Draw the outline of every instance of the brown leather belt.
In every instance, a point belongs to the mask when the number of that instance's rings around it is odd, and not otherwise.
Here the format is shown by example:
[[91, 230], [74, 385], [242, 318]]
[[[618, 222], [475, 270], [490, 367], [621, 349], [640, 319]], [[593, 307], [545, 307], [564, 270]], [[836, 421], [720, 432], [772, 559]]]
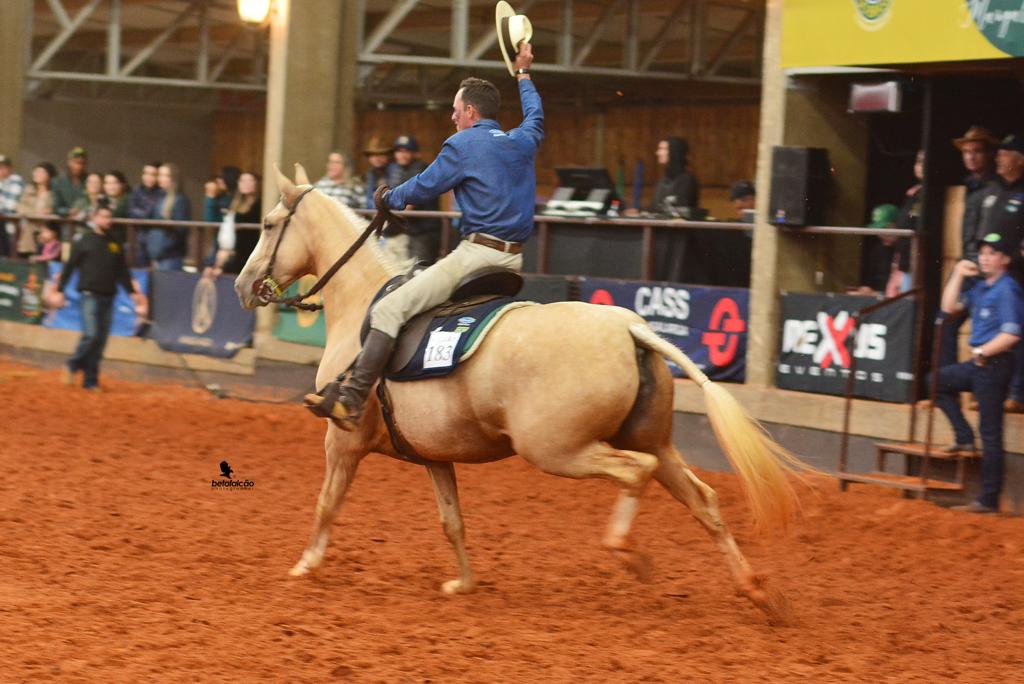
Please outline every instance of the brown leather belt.
[[522, 252], [522, 243], [516, 242], [507, 242], [499, 239], [493, 238], [477, 233], [471, 233], [465, 240], [488, 247], [504, 253], [519, 254]]

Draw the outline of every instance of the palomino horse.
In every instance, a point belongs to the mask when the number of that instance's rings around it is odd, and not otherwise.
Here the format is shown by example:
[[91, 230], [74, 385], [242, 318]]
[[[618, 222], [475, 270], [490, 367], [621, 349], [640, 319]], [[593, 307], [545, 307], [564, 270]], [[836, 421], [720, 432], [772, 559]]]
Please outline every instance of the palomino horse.
[[[404, 435], [420, 456], [435, 462], [428, 466], [444, 530], [458, 560], [459, 577], [441, 585], [445, 594], [464, 593], [474, 590], [457, 491], [454, 463], [472, 464], [516, 454], [547, 473], [573, 478], [606, 477], [622, 488], [602, 543], [636, 567], [643, 557], [630, 550], [627, 539], [644, 488], [652, 476], [691, 511], [724, 552], [739, 591], [774, 619], [780, 619], [781, 597], [766, 590], [763, 578], [753, 572], [720, 516], [716, 493], [690, 470], [671, 441], [674, 381], [662, 356], [676, 363], [703, 388], [709, 417], [718, 441], [741, 478], [756, 521], [779, 524], [792, 516], [798, 504], [787, 473], [803, 465], [771, 440], [726, 390], [711, 381], [677, 348], [658, 337], [637, 314], [622, 308], [572, 302], [517, 307], [501, 318], [472, 358], [447, 377], [389, 385], [395, 414]], [[296, 164], [297, 184], [276, 171], [282, 201], [266, 215], [262, 236], [234, 285], [243, 305], [250, 309], [265, 302], [254, 293], [267, 272], [276, 243], [273, 278], [284, 287], [308, 273], [323, 274], [363, 231], [366, 221], [309, 186], [305, 171]], [[371, 241], [360, 248], [323, 289], [327, 344], [315, 380], [319, 389], [348, 367], [360, 350], [359, 331], [368, 304], [384, 283], [404, 270]], [[372, 393], [359, 429], [347, 433], [328, 420], [326, 439], [326, 472], [316, 509], [312, 539], [290, 574], [303, 575], [318, 567], [323, 560], [331, 527], [361, 460], [370, 452], [395, 455], [376, 397]]]

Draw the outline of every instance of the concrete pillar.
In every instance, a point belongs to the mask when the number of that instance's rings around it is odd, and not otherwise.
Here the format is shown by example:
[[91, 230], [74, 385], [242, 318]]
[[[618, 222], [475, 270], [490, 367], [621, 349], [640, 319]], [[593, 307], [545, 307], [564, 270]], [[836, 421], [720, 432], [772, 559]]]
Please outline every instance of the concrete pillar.
[[757, 170], [757, 217], [753, 242], [749, 339], [747, 362], [747, 384], [764, 387], [774, 385], [775, 365], [779, 336], [779, 297], [783, 291], [810, 292], [842, 292], [846, 286], [859, 285], [860, 238], [810, 234], [780, 229], [767, 222], [770, 199], [772, 146], [785, 145], [827, 148], [835, 174], [832, 192], [826, 201], [825, 225], [860, 226], [865, 216], [868, 127], [865, 119], [846, 113], [849, 80], [834, 76], [801, 80], [789, 84], [781, 66], [781, 30], [782, 0], [768, 0], [766, 9], [760, 133]]
[[0, 152], [12, 157], [22, 175], [27, 175], [27, 170], [19, 157], [22, 145], [24, 90], [24, 74], [28, 65], [31, 29], [32, 2], [28, 0], [6, 0], [0, 3], [0, 81], [3, 85], [3, 95], [0, 99]]
[[757, 200], [757, 217], [753, 235], [750, 311], [746, 379], [746, 383], [755, 386], [770, 386], [774, 384], [774, 358], [778, 334], [778, 272], [779, 236], [777, 227], [767, 222], [771, 181], [771, 156], [773, 146], [783, 144], [786, 78], [781, 67], [781, 43], [783, 0], [766, 0], [759, 140], [756, 174]]
[[[302, 163], [313, 182], [323, 173], [327, 155], [332, 149], [341, 148], [351, 153], [354, 140], [355, 65], [360, 3], [331, 0], [276, 0], [271, 17], [264, 160], [264, 208], [274, 207], [279, 197], [272, 165], [276, 163], [287, 176], [293, 177], [293, 163]], [[275, 316], [271, 308], [260, 309], [257, 321], [257, 332], [268, 333], [273, 325]]]

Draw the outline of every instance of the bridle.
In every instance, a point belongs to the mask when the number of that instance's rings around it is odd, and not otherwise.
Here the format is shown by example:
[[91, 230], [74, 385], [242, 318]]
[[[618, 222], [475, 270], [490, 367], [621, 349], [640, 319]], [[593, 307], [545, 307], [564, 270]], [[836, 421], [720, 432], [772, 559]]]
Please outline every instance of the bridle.
[[[365, 230], [341, 256], [318, 280], [308, 292], [287, 298], [283, 297], [284, 290], [272, 275], [278, 251], [286, 231], [301, 202], [315, 188], [311, 186], [305, 189], [289, 208], [284, 198], [282, 202], [288, 209], [288, 214], [284, 220], [263, 278], [255, 282], [252, 287], [253, 293], [262, 304], [274, 303], [306, 311], [315, 311], [323, 309], [323, 304], [312, 304], [302, 302], [319, 292], [326, 284], [369, 238], [376, 231], [378, 238], [385, 229], [391, 225], [404, 229], [405, 225], [404, 219], [394, 215], [383, 201], [383, 195], [389, 189], [382, 185], [375, 193], [374, 198], [377, 212]], [[268, 231], [274, 227], [264, 219], [263, 230]]]

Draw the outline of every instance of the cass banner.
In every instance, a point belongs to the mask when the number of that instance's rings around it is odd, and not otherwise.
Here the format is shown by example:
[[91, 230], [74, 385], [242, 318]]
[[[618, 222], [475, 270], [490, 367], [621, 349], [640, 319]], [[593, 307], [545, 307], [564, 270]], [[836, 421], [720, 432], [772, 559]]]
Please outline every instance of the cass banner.
[[[712, 379], [742, 382], [745, 376], [749, 290], [733, 288], [696, 287], [669, 283], [633, 282], [587, 278], [580, 281], [581, 299], [590, 303], [616, 305], [633, 310], [644, 318], [654, 331], [680, 348]], [[670, 364], [674, 375], [678, 377], [685, 375], [674, 364]]]
[[255, 318], [253, 312], [242, 309], [233, 288], [233, 278], [224, 276], [213, 280], [188, 273], [171, 271], [153, 271], [152, 324], [149, 334], [163, 350], [202, 354], [230, 359], [242, 348], [251, 344]]
[[912, 365], [914, 302], [906, 298], [864, 317], [854, 334], [854, 313], [879, 301], [872, 297], [823, 295], [819, 294], [788, 294], [783, 297], [781, 307], [783, 325], [776, 384], [780, 388], [844, 396], [853, 359], [856, 359], [854, 394], [861, 397], [897, 402], [909, 402], [913, 377]]

